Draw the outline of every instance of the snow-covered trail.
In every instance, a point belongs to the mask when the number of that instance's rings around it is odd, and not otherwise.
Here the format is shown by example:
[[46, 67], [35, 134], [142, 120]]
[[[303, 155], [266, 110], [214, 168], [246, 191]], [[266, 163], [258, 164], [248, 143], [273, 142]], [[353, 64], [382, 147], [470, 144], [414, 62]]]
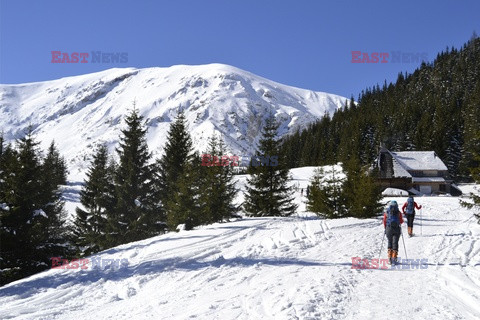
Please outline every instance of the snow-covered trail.
[[[401, 319], [411, 318], [416, 319], [429, 318], [437, 316], [443, 319], [477, 319], [480, 315], [480, 244], [480, 228], [474, 219], [471, 212], [459, 206], [458, 199], [438, 197], [434, 198], [418, 198], [417, 201], [423, 204], [423, 212], [417, 212], [414, 229], [415, 236], [410, 239], [407, 235], [404, 239], [409, 259], [428, 259], [427, 269], [387, 270], [370, 270], [372, 274], [365, 274], [365, 270], [358, 271], [367, 279], [358, 284], [356, 295], [361, 296], [364, 291], [365, 296], [359, 300], [359, 305], [368, 304], [369, 308], [360, 308], [354, 315], [363, 318], [372, 318], [377, 315], [385, 315], [389, 313]], [[400, 256], [405, 257], [402, 239], [398, 247]], [[375, 272], [383, 274], [375, 276]]]
[[[322, 220], [308, 215], [286, 218], [248, 218], [233, 222], [206, 226], [194, 231], [168, 234], [111, 249], [96, 256], [105, 259], [128, 259], [128, 268], [97, 270], [50, 270], [0, 288], [0, 318], [37, 319], [75, 318], [124, 319], [375, 319], [426, 319], [437, 316], [441, 319], [478, 319], [480, 313], [480, 228], [468, 210], [460, 207], [456, 198], [433, 197], [416, 199], [424, 208], [422, 215], [422, 235], [419, 228], [420, 216], [416, 219], [415, 237], [405, 239], [409, 259], [428, 259], [427, 269], [352, 269], [351, 257], [378, 258], [383, 232], [379, 219], [354, 219]], [[400, 240], [400, 255], [404, 257], [403, 245]], [[387, 255], [384, 243], [382, 259]], [[406, 199], [396, 198], [401, 204]]]

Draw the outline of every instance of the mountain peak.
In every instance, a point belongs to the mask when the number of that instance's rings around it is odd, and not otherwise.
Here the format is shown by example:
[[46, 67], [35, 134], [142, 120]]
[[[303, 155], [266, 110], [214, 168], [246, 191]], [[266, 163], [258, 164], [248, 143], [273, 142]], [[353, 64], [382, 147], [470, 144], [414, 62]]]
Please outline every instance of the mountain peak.
[[113, 151], [124, 123], [123, 118], [135, 104], [146, 121], [148, 128], [148, 145], [155, 156], [161, 154], [170, 122], [174, 119], [179, 109], [184, 109], [196, 150], [205, 151], [208, 138], [215, 132], [221, 135], [231, 153], [249, 155], [254, 152], [265, 117], [273, 113], [280, 124], [280, 135], [289, 134], [330, 113], [343, 106], [347, 98], [335, 95], [296, 88], [274, 82], [251, 73], [229, 65], [215, 63], [203, 65], [177, 65], [169, 67], [133, 68], [116, 68], [94, 73], [41, 82], [12, 85], [0, 85], [0, 125], [3, 129], [6, 140], [13, 140], [23, 136], [27, 127], [31, 124], [39, 140], [46, 146], [55, 139], [60, 151], [66, 158], [72, 171], [83, 172], [93, 148], [100, 143], [107, 143]]

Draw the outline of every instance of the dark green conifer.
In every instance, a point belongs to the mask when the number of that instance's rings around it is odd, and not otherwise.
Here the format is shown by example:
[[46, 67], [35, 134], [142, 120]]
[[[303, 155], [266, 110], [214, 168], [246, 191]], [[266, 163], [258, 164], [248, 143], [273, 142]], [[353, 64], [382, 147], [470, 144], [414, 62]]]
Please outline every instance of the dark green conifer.
[[[65, 234], [65, 226], [63, 206], [58, 188], [60, 186], [45, 182], [50, 168], [48, 162], [53, 153], [49, 153], [44, 161], [40, 158], [40, 152], [37, 147], [39, 143], [35, 142], [31, 129], [26, 136], [18, 141], [16, 151], [8, 147], [2, 152], [0, 164], [0, 176], [2, 180], [0, 191], [0, 232], [1, 250], [0, 269], [5, 270], [2, 274], [2, 283], [6, 283], [43, 270], [50, 266], [50, 258], [54, 256], [65, 256], [69, 254], [69, 247], [64, 238]], [[60, 159], [59, 154], [53, 154]]]
[[143, 121], [143, 117], [138, 114], [138, 110], [134, 108], [125, 119], [128, 128], [122, 130], [119, 148], [116, 149], [119, 159], [119, 163], [115, 174], [116, 196], [115, 216], [109, 218], [109, 238], [118, 244], [125, 243], [147, 238], [163, 231], [165, 224], [165, 217], [161, 208], [158, 194], [155, 186], [154, 167], [150, 162], [151, 156], [146, 141], [146, 134], [147, 130]]
[[309, 186], [309, 192], [307, 198], [307, 210], [315, 213], [319, 216], [325, 218], [340, 218], [347, 215], [345, 197], [342, 189], [345, 178], [343, 176], [336, 166], [332, 166], [331, 169], [320, 168], [316, 169]]
[[[478, 187], [476, 189], [477, 194], [473, 193], [469, 195], [471, 201], [461, 201], [461, 204], [465, 207], [472, 209], [476, 209], [476, 213], [474, 213], [478, 220], [479, 225], [480, 223], [480, 195], [477, 193], [480, 191]], [[470, 169], [471, 175], [474, 180], [477, 184], [480, 184], [480, 151], [473, 152], [472, 160], [475, 161]], [[478, 130], [476, 134], [477, 147], [480, 149], [480, 130]]]
[[176, 230], [179, 225], [184, 225], [184, 230], [191, 230], [195, 227], [205, 222], [205, 216], [202, 216], [203, 211], [199, 199], [202, 185], [201, 183], [202, 179], [198, 154], [194, 161], [187, 163], [178, 179], [173, 187], [174, 192], [171, 197], [169, 197], [167, 205], [167, 222], [170, 230]]
[[293, 203], [292, 188], [288, 186], [289, 174], [289, 170], [287, 169], [278, 145], [277, 134], [278, 126], [273, 115], [270, 115], [267, 119], [264, 127], [262, 130], [262, 136], [259, 142], [259, 148], [252, 160], [248, 173], [251, 175], [247, 180], [244, 208], [247, 213], [251, 216], [288, 216], [294, 213], [297, 209], [297, 205]]
[[202, 218], [207, 223], [219, 222], [232, 217], [238, 212], [238, 206], [234, 204], [235, 197], [237, 192], [233, 178], [233, 174], [232, 159], [228, 158], [223, 141], [214, 135], [209, 140], [209, 147], [207, 153], [211, 158], [212, 165], [208, 166], [202, 166], [200, 169], [204, 172], [201, 184], [200, 195], [199, 199], [203, 213]]
[[110, 246], [107, 240], [108, 218], [112, 219], [116, 216], [114, 212], [116, 203], [114, 179], [115, 173], [115, 167], [113, 162], [109, 162], [108, 148], [103, 144], [98, 147], [87, 173], [84, 185], [80, 193], [80, 200], [82, 207], [76, 207], [76, 218], [74, 222], [74, 238], [80, 254], [88, 255], [103, 250]]
[[67, 184], [67, 171], [65, 159], [59, 153], [53, 141], [52, 141], [47, 152], [46, 156], [43, 160], [41, 166], [41, 188], [43, 211], [47, 218], [42, 220], [42, 230], [39, 232], [44, 232], [44, 239], [43, 248], [47, 257], [58, 256], [67, 256], [71, 252], [70, 248], [65, 245], [67, 236], [66, 217], [67, 214], [64, 208], [64, 202], [62, 199], [62, 193], [61, 186]]
[[359, 161], [356, 157], [352, 156], [343, 166], [344, 171], [347, 177], [342, 186], [346, 207], [346, 215], [348, 216], [360, 218], [368, 218], [377, 216], [382, 211], [382, 203], [380, 202], [382, 198], [381, 191], [375, 183], [374, 177], [367, 172], [361, 165]]
[[[184, 193], [179, 194], [181, 187], [184, 192], [193, 190], [196, 187], [191, 185], [193, 176], [196, 170], [193, 166], [194, 152], [190, 135], [187, 128], [187, 124], [184, 113], [180, 111], [175, 120], [171, 125], [167, 135], [167, 141], [164, 150], [164, 154], [157, 162], [158, 173], [157, 186], [160, 196], [161, 202], [165, 210], [168, 222], [169, 228], [174, 229], [180, 224], [185, 223], [185, 213], [180, 213], [178, 208], [184, 206], [192, 207], [185, 203], [176, 203], [177, 200], [185, 199], [189, 196], [194, 197], [195, 194], [188, 195]], [[185, 172], [188, 167], [190, 172]]]

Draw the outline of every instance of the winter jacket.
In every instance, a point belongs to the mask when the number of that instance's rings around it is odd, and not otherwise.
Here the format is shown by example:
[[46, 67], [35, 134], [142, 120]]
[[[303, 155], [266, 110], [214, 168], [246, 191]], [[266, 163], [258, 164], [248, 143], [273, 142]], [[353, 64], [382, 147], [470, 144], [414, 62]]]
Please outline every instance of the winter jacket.
[[[383, 219], [383, 223], [385, 228], [386, 228], [387, 216], [387, 212], [384, 212]], [[401, 213], [399, 211], [399, 216], [400, 226], [404, 221]]]
[[[407, 203], [406, 201], [402, 207], [402, 211], [404, 215], [406, 214], [405, 210], [408, 204], [408, 200]], [[419, 211], [422, 207], [423, 206], [418, 206], [416, 202], [414, 202], [414, 208], [418, 209]]]

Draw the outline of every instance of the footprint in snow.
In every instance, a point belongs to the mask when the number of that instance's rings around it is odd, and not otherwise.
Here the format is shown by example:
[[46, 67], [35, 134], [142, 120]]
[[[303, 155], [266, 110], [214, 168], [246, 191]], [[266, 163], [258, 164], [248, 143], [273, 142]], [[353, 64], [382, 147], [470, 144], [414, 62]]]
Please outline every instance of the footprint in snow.
[[112, 302], [124, 300], [122, 299], [117, 295], [119, 294], [112, 296], [109, 300], [109, 302]]
[[126, 296], [129, 298], [137, 294], [137, 292], [135, 288], [129, 287], [127, 290]]

